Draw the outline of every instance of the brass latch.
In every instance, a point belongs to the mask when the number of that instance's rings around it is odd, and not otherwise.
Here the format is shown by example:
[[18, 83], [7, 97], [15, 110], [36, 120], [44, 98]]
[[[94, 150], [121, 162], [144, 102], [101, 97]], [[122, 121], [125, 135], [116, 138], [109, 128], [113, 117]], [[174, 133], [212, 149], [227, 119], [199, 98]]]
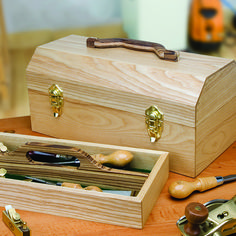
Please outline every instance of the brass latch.
[[62, 109], [64, 105], [63, 91], [58, 85], [54, 84], [49, 88], [49, 92], [50, 102], [53, 112], [55, 118], [60, 117], [62, 114]]
[[163, 113], [159, 110], [157, 106], [153, 105], [155, 106], [150, 106], [145, 112], [145, 121], [148, 133], [150, 137], [150, 141], [153, 143], [157, 141], [161, 136], [163, 128], [164, 117]]

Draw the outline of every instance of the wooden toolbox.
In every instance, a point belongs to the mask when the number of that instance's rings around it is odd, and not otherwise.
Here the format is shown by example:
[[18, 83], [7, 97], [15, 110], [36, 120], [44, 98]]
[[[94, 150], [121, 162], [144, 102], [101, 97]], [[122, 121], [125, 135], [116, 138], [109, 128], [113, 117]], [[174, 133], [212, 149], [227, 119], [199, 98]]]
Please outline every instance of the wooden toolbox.
[[[8, 147], [9, 151], [4, 153], [0, 153], [0, 168], [6, 169], [9, 176], [22, 176], [23, 180], [13, 179], [8, 176], [0, 177], [0, 206], [11, 205], [18, 209], [26, 210], [81, 219], [124, 226], [142, 229], [161, 191], [167, 180], [169, 171], [169, 164], [168, 153], [164, 152], [141, 149], [82, 142], [34, 136], [2, 133], [0, 133], [0, 142], [2, 142]], [[72, 155], [80, 160], [80, 167], [70, 166], [48, 165], [42, 162], [34, 161], [28, 159], [26, 153], [31, 150], [66, 155]], [[100, 153], [107, 155], [117, 150], [130, 151], [133, 155], [133, 159], [130, 164], [128, 170], [120, 169], [116, 169], [97, 164], [91, 156]], [[103, 192], [91, 191], [60, 186], [24, 181], [25, 176], [29, 176], [35, 178], [46, 179], [46, 181], [57, 181], [81, 184], [82, 186], [95, 185], [103, 189]], [[131, 191], [132, 195], [128, 196], [120, 195], [121, 191]], [[119, 191], [114, 193], [114, 190]]]
[[[170, 152], [170, 170], [182, 174], [195, 177], [236, 140], [236, 64], [234, 60], [220, 58], [181, 52], [177, 61], [171, 61], [165, 60], [165, 56], [173, 56], [171, 51], [166, 51], [162, 48], [156, 51], [162, 59], [158, 58], [155, 53], [130, 50], [126, 48], [90, 48], [93, 42], [93, 38], [87, 48], [87, 38], [72, 35], [38, 47], [27, 69], [27, 74], [30, 102], [32, 130], [55, 137], [108, 144], [143, 148], [155, 150], [162, 150]], [[131, 40], [127, 45], [122, 45], [126, 47], [135, 47]], [[121, 46], [122, 42], [116, 41], [112, 46]], [[99, 43], [103, 45], [104, 40]]]

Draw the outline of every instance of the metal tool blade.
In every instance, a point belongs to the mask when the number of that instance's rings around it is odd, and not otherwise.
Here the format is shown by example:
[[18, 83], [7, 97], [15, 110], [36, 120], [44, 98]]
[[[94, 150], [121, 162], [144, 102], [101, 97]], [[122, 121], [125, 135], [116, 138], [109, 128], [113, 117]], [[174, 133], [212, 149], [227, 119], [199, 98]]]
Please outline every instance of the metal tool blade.
[[227, 175], [229, 176], [225, 176], [223, 177], [224, 183], [234, 181], [236, 181], [236, 175]]
[[57, 185], [59, 184], [50, 182], [37, 178], [29, 176], [23, 176], [27, 179], [29, 179], [33, 181], [34, 182], [46, 184], [51, 185]]

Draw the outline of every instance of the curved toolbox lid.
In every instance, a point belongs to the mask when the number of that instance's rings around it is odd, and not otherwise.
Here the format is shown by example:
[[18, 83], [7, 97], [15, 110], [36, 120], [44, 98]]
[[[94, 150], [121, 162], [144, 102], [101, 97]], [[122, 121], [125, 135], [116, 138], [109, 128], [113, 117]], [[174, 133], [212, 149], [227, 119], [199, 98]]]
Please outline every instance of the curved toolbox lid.
[[[45, 93], [52, 83], [59, 83], [63, 89], [65, 98], [74, 99], [92, 103], [137, 114], [144, 115], [144, 111], [151, 105], [157, 105], [161, 111], [165, 114], [165, 120], [184, 125], [195, 127], [195, 113], [196, 106], [206, 79], [232, 62], [233, 60], [221, 58], [181, 52], [180, 57], [178, 62], [165, 61], [158, 58], [154, 53], [137, 51], [121, 48], [101, 49], [87, 48], [86, 43], [86, 37], [72, 35], [38, 47], [27, 69], [28, 85], [29, 89], [38, 90]], [[37, 82], [40, 79], [42, 83]]]

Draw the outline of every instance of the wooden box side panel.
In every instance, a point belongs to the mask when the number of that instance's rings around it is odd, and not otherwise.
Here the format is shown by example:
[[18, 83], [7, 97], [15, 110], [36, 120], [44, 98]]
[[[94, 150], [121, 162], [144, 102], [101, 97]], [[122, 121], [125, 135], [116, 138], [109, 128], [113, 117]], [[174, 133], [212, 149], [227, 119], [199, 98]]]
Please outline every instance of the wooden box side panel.
[[31, 111], [32, 129], [39, 132], [46, 133], [51, 136], [73, 140], [82, 140], [88, 142], [96, 142], [117, 145], [144, 148], [154, 150], [160, 150], [170, 152], [170, 170], [179, 173], [194, 177], [195, 175], [195, 128], [185, 126], [166, 121], [164, 121], [164, 128], [161, 139], [155, 143], [151, 143], [145, 125], [145, 116], [137, 115], [133, 113], [118, 110], [83, 102], [72, 100], [65, 101], [64, 114], [58, 119], [54, 118], [49, 105], [48, 97], [35, 91], [29, 90], [29, 92], [31, 103]]
[[198, 174], [212, 162], [216, 158], [228, 148], [236, 139], [236, 79], [235, 81], [236, 73], [236, 63], [232, 62], [226, 67], [208, 79], [197, 104], [196, 122], [196, 174]]
[[44, 185], [40, 184], [6, 179], [0, 179], [0, 206], [13, 205], [16, 209], [27, 210], [37, 212], [69, 217], [86, 220], [117, 225], [142, 229], [141, 204], [135, 197], [128, 197], [96, 192], [87, 192], [83, 190], [66, 188], [62, 187]]
[[[107, 145], [66, 140], [62, 140], [51, 138], [46, 138], [34, 136], [0, 133], [0, 141], [3, 141], [12, 150], [22, 145], [26, 142], [35, 141], [53, 144], [67, 145], [87, 148], [87, 152], [110, 152], [119, 149], [128, 150], [134, 153], [134, 160], [133, 167], [140, 168], [139, 165], [145, 166], [152, 169], [151, 173], [141, 189], [138, 197], [130, 197], [112, 194], [88, 191], [77, 189], [47, 185], [8, 179], [0, 178], [0, 206], [11, 204], [18, 209], [26, 210], [70, 217], [87, 220], [118, 225], [123, 226], [141, 229], [144, 225], [144, 223], [156, 200], [162, 188], [164, 183], [152, 183], [162, 177], [162, 181], [166, 180], [169, 171], [168, 158], [168, 153], [157, 151]], [[143, 210], [142, 203], [147, 194], [151, 194], [152, 203]], [[156, 188], [151, 191], [150, 188]], [[4, 164], [0, 163], [0, 167]]]
[[145, 224], [157, 200], [161, 191], [163, 188], [168, 178], [169, 172], [168, 173], [169, 167], [169, 160], [167, 152], [166, 154], [161, 155], [161, 157], [157, 162], [145, 183], [143, 187], [139, 193], [138, 198], [140, 198], [142, 203], [142, 215], [143, 225]]

